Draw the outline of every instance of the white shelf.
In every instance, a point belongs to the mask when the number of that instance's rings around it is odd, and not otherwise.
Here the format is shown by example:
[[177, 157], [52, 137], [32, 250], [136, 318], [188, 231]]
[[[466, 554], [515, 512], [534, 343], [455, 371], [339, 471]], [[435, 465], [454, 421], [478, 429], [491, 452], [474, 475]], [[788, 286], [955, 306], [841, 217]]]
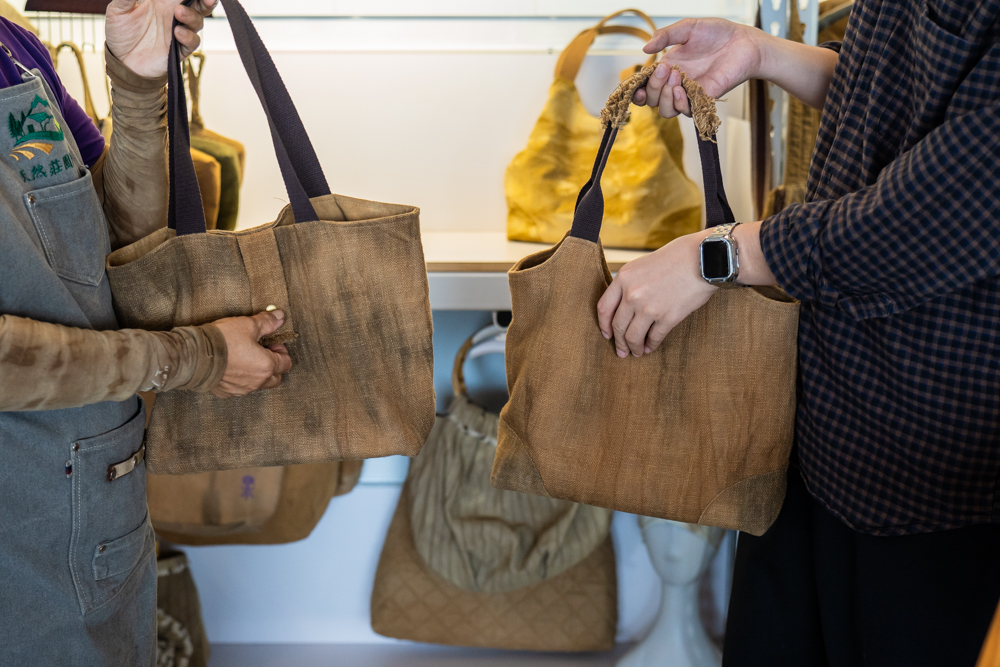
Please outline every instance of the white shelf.
[[[422, 236], [429, 283], [432, 310], [511, 310], [507, 273], [514, 264], [525, 256], [548, 248], [550, 244], [540, 244], [508, 241], [505, 232], [449, 231], [424, 231]], [[606, 256], [611, 271], [616, 272], [627, 262], [644, 255], [646, 251], [607, 249]]]

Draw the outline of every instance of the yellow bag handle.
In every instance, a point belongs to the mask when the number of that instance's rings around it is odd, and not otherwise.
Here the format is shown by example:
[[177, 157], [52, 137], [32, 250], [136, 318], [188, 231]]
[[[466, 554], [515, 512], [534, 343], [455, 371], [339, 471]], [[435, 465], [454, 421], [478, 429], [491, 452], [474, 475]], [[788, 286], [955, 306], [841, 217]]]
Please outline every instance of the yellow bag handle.
[[204, 69], [206, 57], [204, 53], [199, 51], [191, 55], [187, 67], [188, 83], [190, 92], [192, 108], [190, 125], [192, 130], [196, 131], [200, 131], [204, 129], [204, 122], [200, 112], [200, 81]]
[[[608, 34], [629, 34], [649, 42], [651, 34], [639, 28], [629, 26], [605, 25], [610, 21], [620, 16], [631, 13], [641, 18], [650, 26], [651, 30], [655, 32], [656, 28], [654, 21], [642, 11], [637, 9], [626, 9], [614, 13], [604, 18], [595, 26], [579, 33], [563, 51], [560, 56], [555, 69], [555, 77], [574, 82], [584, 59], [597, 36]], [[623, 78], [634, 73], [635, 67], [626, 69], [623, 73]], [[651, 64], [656, 58], [652, 55], [646, 64]]]
[[90, 86], [85, 67], [83, 54], [80, 48], [75, 44], [71, 42], [63, 42], [53, 49], [53, 55], [54, 65], [58, 68], [58, 55], [65, 49], [70, 49], [74, 54], [78, 63], [81, 74], [84, 93], [84, 98], [85, 112], [99, 128], [101, 120], [98, 116], [94, 105]]

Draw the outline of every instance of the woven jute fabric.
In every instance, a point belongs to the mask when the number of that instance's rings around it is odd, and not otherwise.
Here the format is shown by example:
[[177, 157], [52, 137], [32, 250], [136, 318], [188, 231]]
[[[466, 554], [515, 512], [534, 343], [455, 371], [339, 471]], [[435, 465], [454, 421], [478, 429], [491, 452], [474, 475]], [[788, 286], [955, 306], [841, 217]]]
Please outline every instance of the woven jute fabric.
[[372, 630], [384, 636], [415, 641], [460, 646], [539, 651], [603, 651], [613, 649], [617, 622], [617, 587], [614, 550], [609, 536], [582, 561], [551, 579], [503, 593], [473, 592], [454, 585], [429, 568], [417, 551], [410, 522], [410, 510], [405, 489], [388, 532], [377, 570], [371, 604]]
[[[619, 359], [613, 342], [603, 338], [597, 320], [597, 304], [612, 281], [598, 237], [603, 207], [601, 178], [617, 132], [629, 109], [609, 100], [605, 138], [592, 177], [582, 191], [570, 234], [558, 246], [522, 259], [509, 272], [513, 319], [505, 340], [509, 401], [501, 412], [497, 452], [492, 479], [495, 486], [644, 515], [763, 534], [777, 516], [785, 494], [785, 473], [793, 441], [796, 394], [798, 303], [776, 288], [727, 287], [719, 290], [708, 303], [677, 326], [653, 354]], [[733, 217], [723, 189], [715, 137], [699, 137], [706, 187], [707, 212], [711, 225]], [[717, 127], [713, 105], [696, 83], [683, 76], [685, 89], [694, 102], [698, 132]], [[642, 71], [622, 84], [626, 89], [644, 84], [650, 73]]]
[[[289, 466], [277, 469], [281, 471], [281, 490], [275, 511], [258, 527], [241, 530], [215, 530], [199, 524], [189, 524], [172, 530], [155, 520], [160, 511], [150, 506], [151, 519], [159, 537], [171, 543], [198, 546], [233, 544], [280, 544], [294, 542], [307, 538], [323, 516], [332, 498], [349, 493], [357, 484], [362, 468], [362, 461], [344, 461]], [[200, 477], [198, 475], [177, 477], [182, 480]]]
[[[601, 142], [601, 120], [589, 113], [583, 105], [574, 81], [588, 50], [599, 35], [626, 34], [648, 41], [650, 34], [638, 28], [608, 23], [623, 13], [634, 13], [644, 19], [652, 32], [657, 26], [639, 10], [626, 10], [610, 16], [577, 35], [560, 56], [546, 104], [531, 133], [526, 146], [506, 168], [505, 189], [508, 206], [508, 235], [511, 240], [557, 243], [571, 227], [577, 191], [590, 172], [592, 156]], [[610, 159], [609, 177], [605, 184], [609, 198], [601, 239], [606, 247], [658, 248], [675, 238], [698, 230], [703, 216], [697, 187], [685, 173], [682, 160], [684, 144], [678, 119], [662, 119], [655, 108], [636, 108], [619, 139], [619, 149]]]
[[124, 327], [161, 330], [257, 312], [273, 304], [286, 312], [286, 325], [265, 343], [286, 341], [294, 366], [280, 387], [229, 400], [188, 392], [169, 392], [159, 396], [147, 433], [147, 459], [151, 473], [170, 474], [379, 457], [395, 454], [416, 455], [434, 423], [432, 327], [417, 208], [332, 195], [311, 200], [322, 221], [295, 223], [287, 207], [276, 222], [241, 232], [212, 231], [206, 234], [177, 237], [167, 228], [110, 255], [107, 265], [120, 324]]
[[599, 245], [569, 236], [556, 247], [520, 260], [509, 272], [513, 314], [506, 345], [509, 401], [501, 413], [493, 484], [499, 488], [518, 490], [644, 515], [762, 534], [776, 517], [784, 497], [786, 469], [793, 438], [798, 304], [776, 289], [724, 288], [671, 332], [656, 352], [639, 358], [618, 359], [613, 341], [604, 340], [597, 323], [597, 303], [612, 280]]

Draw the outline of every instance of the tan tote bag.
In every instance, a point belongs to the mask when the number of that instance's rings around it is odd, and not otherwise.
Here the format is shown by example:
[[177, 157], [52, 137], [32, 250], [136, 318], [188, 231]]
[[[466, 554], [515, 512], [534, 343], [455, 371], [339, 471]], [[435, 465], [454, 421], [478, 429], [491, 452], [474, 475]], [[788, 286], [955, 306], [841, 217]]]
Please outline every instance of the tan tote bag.
[[[572, 231], [555, 247], [522, 259], [509, 272], [514, 317], [505, 342], [510, 399], [500, 415], [498, 449], [492, 479], [495, 486], [645, 515], [763, 534], [782, 507], [789, 454], [792, 448], [796, 394], [798, 303], [776, 288], [731, 287], [719, 290], [708, 303], [675, 328], [656, 352], [639, 358], [618, 359], [613, 341], [604, 340], [597, 323], [597, 303], [612, 281], [599, 240], [604, 205], [600, 179], [620, 126], [627, 122], [632, 93], [649, 79], [650, 66], [623, 83], [605, 108], [606, 131], [591, 179], [582, 189]], [[715, 132], [719, 124], [712, 101], [697, 84], [684, 78], [698, 126], [709, 225], [734, 220], [722, 186]]]
[[[150, 516], [159, 537], [171, 543], [198, 546], [233, 544], [284, 544], [307, 538], [324, 515], [333, 497], [347, 494], [357, 485], [362, 468], [362, 461], [334, 462], [294, 465], [275, 469], [281, 472], [280, 492], [277, 505], [269, 518], [258, 527], [244, 530], [210, 530], [197, 516], [191, 523], [172, 527], [164, 525], [157, 517], [161, 516], [158, 501], [156, 506], [150, 500]], [[160, 499], [167, 500], [161, 493]], [[156, 476], [160, 480], [166, 476]]]
[[461, 367], [472, 344], [471, 338], [459, 351], [453, 374], [454, 397], [448, 415], [439, 418], [421, 454], [413, 460], [379, 563], [371, 604], [373, 629], [380, 634], [401, 639], [462, 646], [541, 651], [593, 651], [613, 648], [617, 622], [617, 594], [614, 555], [609, 536], [611, 511], [564, 501], [491, 488], [490, 474], [496, 451], [498, 417], [468, 399]]
[[238, 232], [207, 231], [190, 156], [190, 140], [178, 45], [174, 40], [168, 70], [171, 180], [169, 227], [109, 255], [106, 264], [119, 323], [124, 327], [160, 330], [257, 313], [275, 305], [287, 314], [283, 327], [261, 341], [265, 344], [286, 343], [295, 366], [279, 388], [225, 401], [204, 393], [170, 392], [160, 396], [147, 431], [147, 463], [153, 474], [174, 474], [418, 454], [434, 422], [432, 326], [417, 207], [358, 200], [330, 193], [321, 167], [293, 103], [263, 43], [238, 0], [222, 0], [238, 50], [269, 119], [278, 160], [291, 204], [271, 223]]

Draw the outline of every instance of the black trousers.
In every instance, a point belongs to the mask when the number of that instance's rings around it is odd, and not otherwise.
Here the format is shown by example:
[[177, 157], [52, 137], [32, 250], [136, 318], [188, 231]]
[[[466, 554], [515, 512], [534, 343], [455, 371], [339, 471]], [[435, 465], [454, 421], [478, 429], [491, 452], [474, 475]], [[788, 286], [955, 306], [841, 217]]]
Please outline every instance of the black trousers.
[[790, 470], [787, 496], [777, 522], [761, 538], [743, 534], [739, 536], [723, 663], [725, 667], [974, 667], [1000, 596], [1000, 526], [982, 525], [941, 532], [897, 537], [875, 537], [854, 532], [810, 496], [795, 466]]

